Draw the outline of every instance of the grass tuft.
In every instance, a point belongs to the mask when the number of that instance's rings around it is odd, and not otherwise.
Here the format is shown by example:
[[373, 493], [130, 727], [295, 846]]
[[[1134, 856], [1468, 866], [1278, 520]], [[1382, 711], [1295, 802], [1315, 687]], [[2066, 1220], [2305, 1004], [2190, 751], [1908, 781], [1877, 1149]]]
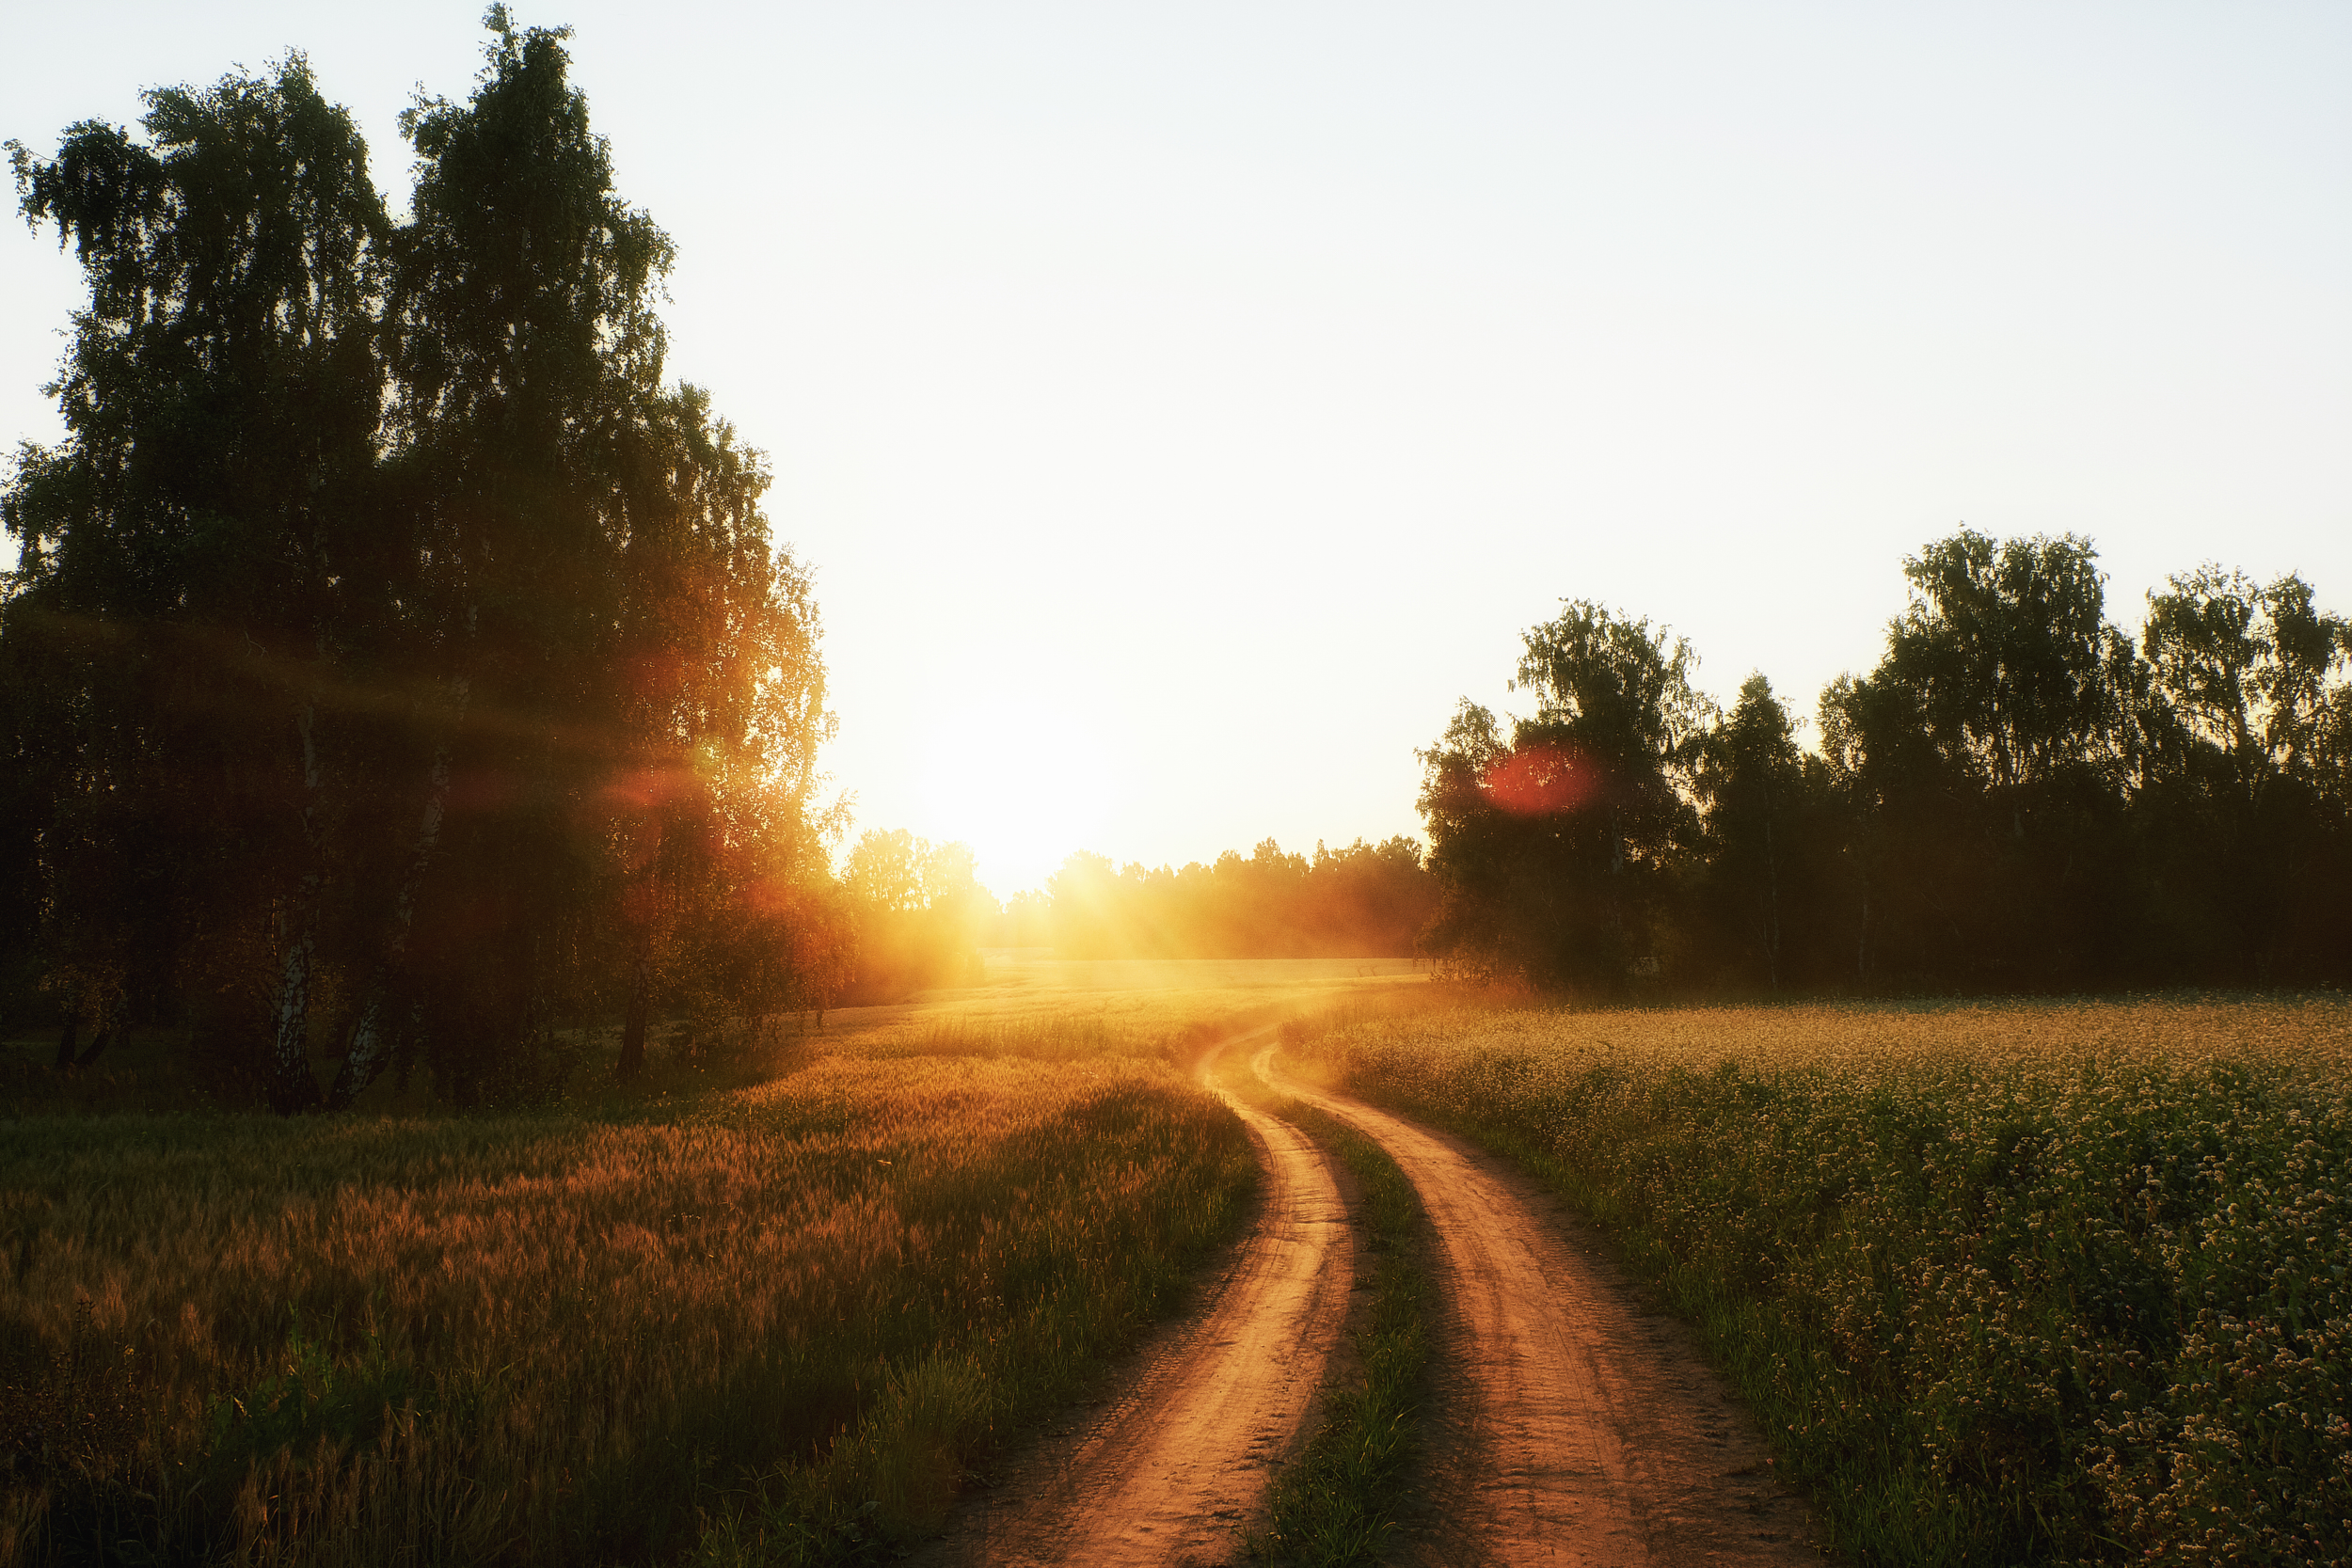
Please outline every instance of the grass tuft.
[[1370, 1308], [1355, 1336], [1356, 1366], [1325, 1389], [1322, 1424], [1271, 1489], [1269, 1528], [1261, 1555], [1301, 1568], [1335, 1568], [1375, 1562], [1395, 1524], [1395, 1505], [1418, 1445], [1418, 1413], [1428, 1353], [1427, 1317], [1432, 1292], [1423, 1212], [1408, 1179], [1376, 1143], [1317, 1107], [1284, 1099], [1270, 1107], [1336, 1154], [1359, 1182], [1372, 1269]]

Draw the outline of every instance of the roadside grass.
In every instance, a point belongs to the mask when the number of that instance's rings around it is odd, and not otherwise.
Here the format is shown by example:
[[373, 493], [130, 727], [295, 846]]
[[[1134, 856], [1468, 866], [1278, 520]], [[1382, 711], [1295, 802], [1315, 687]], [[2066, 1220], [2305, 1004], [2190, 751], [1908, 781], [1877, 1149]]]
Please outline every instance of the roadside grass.
[[1338, 1158], [1356, 1178], [1371, 1267], [1369, 1304], [1353, 1323], [1352, 1357], [1336, 1357], [1321, 1395], [1319, 1425], [1270, 1488], [1266, 1535], [1251, 1544], [1253, 1556], [1296, 1568], [1334, 1568], [1375, 1562], [1394, 1527], [1399, 1490], [1417, 1450], [1419, 1409], [1428, 1354], [1427, 1317], [1434, 1300], [1424, 1213], [1409, 1180], [1379, 1146], [1333, 1116], [1269, 1086], [1231, 1053], [1218, 1064], [1217, 1084], [1268, 1116], [1290, 1121]]
[[1427, 1360], [1432, 1288], [1423, 1212], [1408, 1179], [1376, 1143], [1318, 1108], [1291, 1100], [1278, 1112], [1335, 1153], [1359, 1180], [1373, 1261], [1371, 1304], [1355, 1339], [1356, 1366], [1324, 1393], [1323, 1420], [1299, 1457], [1277, 1480], [1271, 1495], [1266, 1556], [1299, 1568], [1339, 1568], [1376, 1562], [1394, 1526], [1400, 1489], [1418, 1449], [1419, 1412]]
[[1810, 1490], [1837, 1551], [1867, 1563], [2338, 1562], [2352, 1555], [2352, 1002], [2325, 998], [1560, 1011], [1524, 1009], [1303, 1021], [1287, 1031], [1289, 1047], [1347, 1090], [1509, 1152], [1612, 1233], [1628, 1262], [1693, 1323], [1764, 1424], [1791, 1479]]
[[522, 1115], [346, 1118], [55, 1114], [11, 1121], [0, 1145], [0, 1562], [544, 1563], [672, 1560], [801, 1563], [878, 1560], [939, 1523], [972, 1459], [1009, 1428], [1064, 1398], [1166, 1305], [1189, 1265], [1231, 1230], [1257, 1177], [1244, 1132], [1169, 1063], [1139, 1055], [1025, 1057], [1008, 1036], [991, 1056], [818, 1059], [764, 1086]]

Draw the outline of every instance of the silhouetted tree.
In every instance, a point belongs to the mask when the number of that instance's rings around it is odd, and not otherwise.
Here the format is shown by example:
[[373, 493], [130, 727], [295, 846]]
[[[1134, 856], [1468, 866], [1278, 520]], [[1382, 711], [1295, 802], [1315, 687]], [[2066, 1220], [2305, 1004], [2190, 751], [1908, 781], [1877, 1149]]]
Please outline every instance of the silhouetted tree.
[[2345, 782], [2328, 737], [2344, 706], [2335, 677], [2352, 650], [2352, 626], [2314, 609], [2311, 586], [2293, 575], [2264, 587], [2213, 565], [2172, 578], [2167, 590], [2150, 594], [2145, 643], [2149, 678], [2139, 698], [2137, 810], [2153, 936], [2169, 960], [2243, 983], [2324, 976], [2330, 967], [2327, 933], [2342, 931]]
[[1432, 952], [1460, 966], [1570, 989], [1613, 990], [1653, 959], [1679, 986], [1823, 990], [2007, 990], [2154, 983], [2344, 982], [2352, 974], [2352, 630], [2294, 576], [2263, 588], [2210, 566], [2151, 596], [2144, 657], [2106, 618], [2094, 549], [2078, 536], [1995, 541], [1965, 529], [1904, 562], [1912, 596], [1869, 674], [1838, 676], [1820, 694], [1819, 752], [1798, 749], [1795, 721], [1757, 673], [1720, 721], [1689, 689], [1686, 649], [1640, 624], [1576, 603], [1560, 621], [1530, 632], [1518, 687], [1538, 692], [1537, 713], [1509, 723], [1467, 702], [1424, 760], [1423, 811], [1446, 902], [1426, 938]]
[[27, 940], [65, 1017], [86, 1030], [176, 1001], [255, 1046], [270, 1102], [290, 1111], [320, 1098], [309, 1059], [322, 1040], [344, 1042], [330, 1101], [347, 1105], [389, 1061], [428, 1063], [440, 1092], [462, 1101], [546, 1082], [561, 1025], [726, 981], [789, 1006], [792, 943], [774, 922], [823, 902], [787, 884], [826, 881], [813, 752], [830, 729], [806, 574], [771, 546], [758, 504], [768, 475], [695, 389], [662, 388], [663, 334], [652, 306], [672, 248], [648, 216], [620, 201], [556, 30], [519, 30], [494, 7], [485, 71], [465, 103], [422, 99], [402, 120], [419, 157], [408, 221], [388, 220], [349, 117], [320, 98], [299, 55], [268, 76], [149, 94], [145, 143], [99, 123], [72, 127], [53, 161], [12, 148], [24, 211], [76, 248], [91, 294], [58, 384], [67, 440], [22, 452], [0, 504], [23, 554], [0, 610], [0, 706], [12, 753], [40, 761], [11, 780], [7, 852], [41, 888], [0, 911], [0, 939]]
[[1793, 953], [1807, 946], [1819, 844], [1818, 803], [1826, 781], [1808, 776], [1805, 758], [1796, 744], [1796, 722], [1760, 673], [1745, 680], [1731, 713], [1705, 735], [1698, 746], [1692, 788], [1705, 812], [1705, 871], [1702, 897], [1714, 937], [1729, 950], [1729, 963], [1761, 975], [1769, 989], [1777, 991], [1790, 976]]
[[1913, 983], [2007, 986], [2048, 984], [2066, 972], [2111, 964], [2128, 928], [2119, 922], [2124, 701], [2132, 681], [2132, 644], [2105, 621], [2103, 583], [2089, 542], [2073, 536], [1996, 542], [1966, 529], [1904, 562], [1913, 602], [1889, 629], [1886, 656], [1867, 679], [1836, 683], [1822, 695], [1823, 728], [1856, 819], [1848, 855], [1859, 866], [1858, 894], [1871, 905], [1859, 948], [1887, 974]]
[[341, 805], [340, 738], [325, 707], [341, 662], [377, 635], [385, 586], [363, 567], [376, 514], [381, 254], [389, 228], [349, 116], [321, 99], [300, 56], [291, 56], [269, 80], [232, 76], [210, 89], [148, 92], [147, 146], [95, 121], [72, 128], [54, 161], [10, 147], [24, 213], [73, 246], [89, 289], [56, 389], [69, 436], [57, 448], [23, 453], [5, 505], [22, 549], [8, 630], [75, 694], [52, 708], [46, 738], [76, 762], [72, 784], [49, 800], [50, 973], [73, 1018], [108, 1010], [100, 994], [145, 988], [130, 973], [143, 962], [170, 966], [173, 932], [266, 917], [277, 953], [268, 1083], [272, 1102], [289, 1110], [316, 1098], [305, 1057]]
[[1425, 752], [1421, 808], [1430, 830], [1431, 860], [1447, 897], [1427, 940], [1436, 955], [1524, 975], [1536, 983], [1615, 991], [1631, 977], [1660, 973], [1677, 929], [1671, 915], [1676, 861], [1695, 845], [1699, 819], [1690, 792], [1691, 771], [1711, 706], [1689, 684], [1694, 657], [1686, 641], [1586, 601], [1568, 601], [1559, 618], [1527, 631], [1514, 689], [1535, 694], [1536, 712], [1515, 721], [1507, 741], [1492, 713], [1466, 701], [1438, 745]]

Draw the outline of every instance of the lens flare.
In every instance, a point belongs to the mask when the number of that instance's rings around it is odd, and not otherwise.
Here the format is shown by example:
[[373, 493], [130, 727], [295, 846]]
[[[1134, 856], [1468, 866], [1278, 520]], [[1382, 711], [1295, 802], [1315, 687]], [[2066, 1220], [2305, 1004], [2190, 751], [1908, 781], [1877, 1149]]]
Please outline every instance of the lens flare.
[[1563, 747], [1534, 742], [1518, 748], [1488, 768], [1480, 779], [1480, 788], [1495, 806], [1512, 815], [1535, 816], [1571, 811], [1590, 798], [1598, 784], [1594, 769]]

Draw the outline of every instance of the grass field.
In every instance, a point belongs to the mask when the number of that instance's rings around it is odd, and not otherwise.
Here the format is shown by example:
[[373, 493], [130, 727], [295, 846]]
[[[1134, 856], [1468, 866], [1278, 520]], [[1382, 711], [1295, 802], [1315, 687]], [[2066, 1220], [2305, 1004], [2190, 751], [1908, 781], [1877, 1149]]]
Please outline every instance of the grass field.
[[[1421, 990], [1425, 976], [1412, 961], [1397, 959], [1064, 960], [1036, 949], [983, 949], [983, 978], [973, 986], [919, 992], [903, 1002], [766, 1019], [673, 1020], [655, 1024], [644, 1085], [616, 1092], [610, 1078], [620, 1046], [618, 1025], [564, 1031], [559, 1041], [573, 1059], [566, 1090], [556, 1100], [572, 1110], [599, 1116], [667, 1092], [686, 1094], [768, 1081], [797, 1063], [821, 1055], [888, 1057], [925, 1054], [1086, 1056], [1111, 1054], [1170, 1057], [1217, 1031]], [[0, 1038], [0, 1119], [46, 1115], [173, 1114], [196, 1104], [249, 1105], [226, 1092], [219, 1064], [188, 1053], [183, 1033], [150, 1027], [128, 1031], [91, 1069], [59, 1075], [48, 1069], [56, 1043], [54, 1030]], [[388, 1072], [361, 1099], [361, 1112], [405, 1117], [437, 1115], [429, 1076], [420, 1070], [404, 1082]], [[322, 1055], [313, 1065], [323, 1079], [331, 1076], [335, 1059]]]
[[1460, 1011], [1304, 1022], [1289, 1032], [1294, 1069], [1511, 1151], [1611, 1229], [1628, 1259], [1703, 1330], [1848, 1555], [1872, 1562], [2344, 1562], [2352, 1551], [2352, 1003], [2327, 998], [1599, 1011]]
[[[971, 1457], [1077, 1386], [1165, 1307], [1191, 1261], [1229, 1232], [1256, 1177], [1245, 1133], [1170, 1058], [1227, 1019], [1318, 1006], [1370, 978], [1265, 967], [1112, 976], [1027, 961], [997, 990], [841, 1015], [779, 1049], [774, 1082], [712, 1089], [673, 1062], [659, 1093], [628, 1097], [586, 1078], [568, 1101], [526, 1116], [403, 1114], [296, 1119], [144, 1110], [169, 1076], [125, 1051], [114, 1101], [89, 1080], [46, 1093], [0, 1145], [0, 1561], [479, 1562], [874, 1560], [939, 1522]], [[42, 1090], [41, 1069], [20, 1060], [11, 1086]]]

